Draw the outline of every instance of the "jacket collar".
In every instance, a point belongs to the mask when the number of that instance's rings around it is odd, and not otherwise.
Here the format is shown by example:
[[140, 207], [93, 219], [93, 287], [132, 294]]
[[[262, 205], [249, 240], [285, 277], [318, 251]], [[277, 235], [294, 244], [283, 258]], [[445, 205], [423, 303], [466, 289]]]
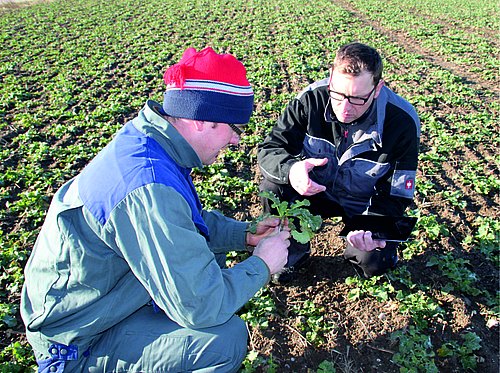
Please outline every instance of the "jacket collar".
[[134, 121], [136, 128], [159, 143], [178, 165], [185, 168], [203, 168], [202, 162], [192, 147], [180, 134], [171, 123], [168, 122], [162, 115], [163, 110], [161, 105], [152, 100], [148, 100]]

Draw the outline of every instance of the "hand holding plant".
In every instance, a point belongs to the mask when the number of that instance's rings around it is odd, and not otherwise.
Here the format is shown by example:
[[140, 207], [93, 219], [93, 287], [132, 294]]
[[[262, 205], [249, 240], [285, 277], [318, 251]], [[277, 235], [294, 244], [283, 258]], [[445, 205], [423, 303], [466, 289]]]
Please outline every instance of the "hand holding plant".
[[255, 222], [255, 226], [253, 226], [251, 231], [247, 232], [247, 237], [246, 239], [247, 245], [253, 246], [257, 246], [260, 241], [264, 238], [274, 233], [277, 227], [280, 226], [279, 230], [290, 230], [286, 221], [283, 226], [281, 220], [277, 217], [268, 217], [256, 223]]
[[[322, 218], [318, 215], [312, 215], [306, 207], [310, 205], [309, 200], [296, 201], [290, 205], [287, 201], [280, 201], [274, 193], [265, 190], [258, 195], [262, 197], [267, 198], [272, 202], [271, 207], [275, 209], [280, 222], [280, 230], [287, 226], [290, 230], [293, 238], [298, 242], [304, 244], [310, 241], [316, 232], [321, 228], [322, 222]], [[270, 217], [270, 214], [263, 214], [255, 219], [250, 225], [249, 232], [256, 233], [259, 223]], [[298, 220], [299, 228], [295, 225]]]
[[275, 230], [276, 234], [268, 236], [261, 240], [254, 250], [253, 255], [261, 258], [265, 262], [269, 269], [271, 275], [282, 271], [287, 261], [288, 255], [288, 248], [290, 244], [289, 239], [291, 233], [287, 230], [280, 230], [276, 226]]

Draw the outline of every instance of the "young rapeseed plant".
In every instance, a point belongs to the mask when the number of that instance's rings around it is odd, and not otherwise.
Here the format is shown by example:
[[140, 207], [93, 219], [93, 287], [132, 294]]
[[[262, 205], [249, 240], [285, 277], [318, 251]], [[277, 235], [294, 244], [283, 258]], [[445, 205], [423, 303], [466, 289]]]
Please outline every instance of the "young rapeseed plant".
[[[312, 215], [305, 207], [310, 206], [309, 200], [296, 201], [291, 204], [285, 201], [280, 201], [274, 193], [265, 190], [258, 195], [262, 197], [267, 198], [272, 202], [271, 207], [276, 209], [278, 218], [279, 217], [282, 223], [287, 220], [294, 239], [298, 242], [304, 244], [310, 241], [316, 232], [321, 228], [322, 222], [322, 218], [318, 215]], [[250, 226], [250, 231], [254, 233], [258, 222], [263, 220], [269, 216], [269, 214], [263, 214], [255, 219]], [[300, 228], [295, 225], [298, 220]]]

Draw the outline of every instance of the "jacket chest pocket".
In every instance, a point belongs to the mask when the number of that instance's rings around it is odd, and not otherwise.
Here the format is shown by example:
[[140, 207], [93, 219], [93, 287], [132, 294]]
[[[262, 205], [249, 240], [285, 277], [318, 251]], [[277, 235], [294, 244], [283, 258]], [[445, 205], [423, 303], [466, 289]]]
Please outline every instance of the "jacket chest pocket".
[[344, 189], [354, 196], [361, 198], [371, 198], [375, 193], [375, 185], [380, 178], [390, 170], [390, 163], [380, 163], [364, 159], [351, 159], [343, 164], [340, 168], [337, 181], [341, 186]]
[[303, 157], [308, 158], [319, 158], [317, 159], [327, 158], [328, 162], [323, 166], [317, 166], [312, 169], [309, 176], [316, 182], [327, 187], [333, 185], [335, 172], [338, 166], [338, 161], [336, 155], [336, 149], [333, 144], [323, 139], [306, 136], [303, 143]]

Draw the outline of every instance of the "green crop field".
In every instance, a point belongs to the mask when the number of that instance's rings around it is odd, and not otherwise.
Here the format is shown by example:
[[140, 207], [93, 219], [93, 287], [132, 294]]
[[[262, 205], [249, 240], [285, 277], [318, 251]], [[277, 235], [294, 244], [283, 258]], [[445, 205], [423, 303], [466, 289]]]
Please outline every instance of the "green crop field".
[[[184, 48], [212, 46], [217, 52], [230, 52], [244, 63], [255, 92], [255, 112], [240, 146], [228, 149], [217, 163], [194, 172], [194, 179], [205, 208], [222, 210], [228, 215], [249, 221], [261, 213], [257, 195], [260, 176], [256, 163], [256, 147], [270, 129], [288, 101], [310, 82], [326, 77], [336, 48], [353, 40], [376, 46], [384, 58], [384, 75], [387, 85], [415, 105], [423, 124], [416, 199], [407, 214], [420, 218], [411, 240], [402, 245], [400, 266], [391, 273], [365, 281], [342, 263], [342, 241], [336, 236], [343, 224], [334, 219], [325, 222], [324, 229], [313, 238], [313, 257], [300, 279], [287, 286], [266, 286], [238, 314], [249, 323], [249, 350], [241, 372], [499, 372], [499, 268], [500, 202], [499, 103], [500, 4], [496, 1], [472, 0], [312, 0], [232, 0], [164, 1], [150, 0], [57, 0], [27, 3], [0, 1], [0, 372], [31, 372], [35, 365], [19, 314], [19, 300], [24, 268], [53, 194], [61, 184], [77, 174], [127, 120], [133, 118], [148, 98], [161, 102], [164, 86], [162, 79], [165, 68], [178, 61]], [[242, 258], [231, 252], [229, 264]]]

